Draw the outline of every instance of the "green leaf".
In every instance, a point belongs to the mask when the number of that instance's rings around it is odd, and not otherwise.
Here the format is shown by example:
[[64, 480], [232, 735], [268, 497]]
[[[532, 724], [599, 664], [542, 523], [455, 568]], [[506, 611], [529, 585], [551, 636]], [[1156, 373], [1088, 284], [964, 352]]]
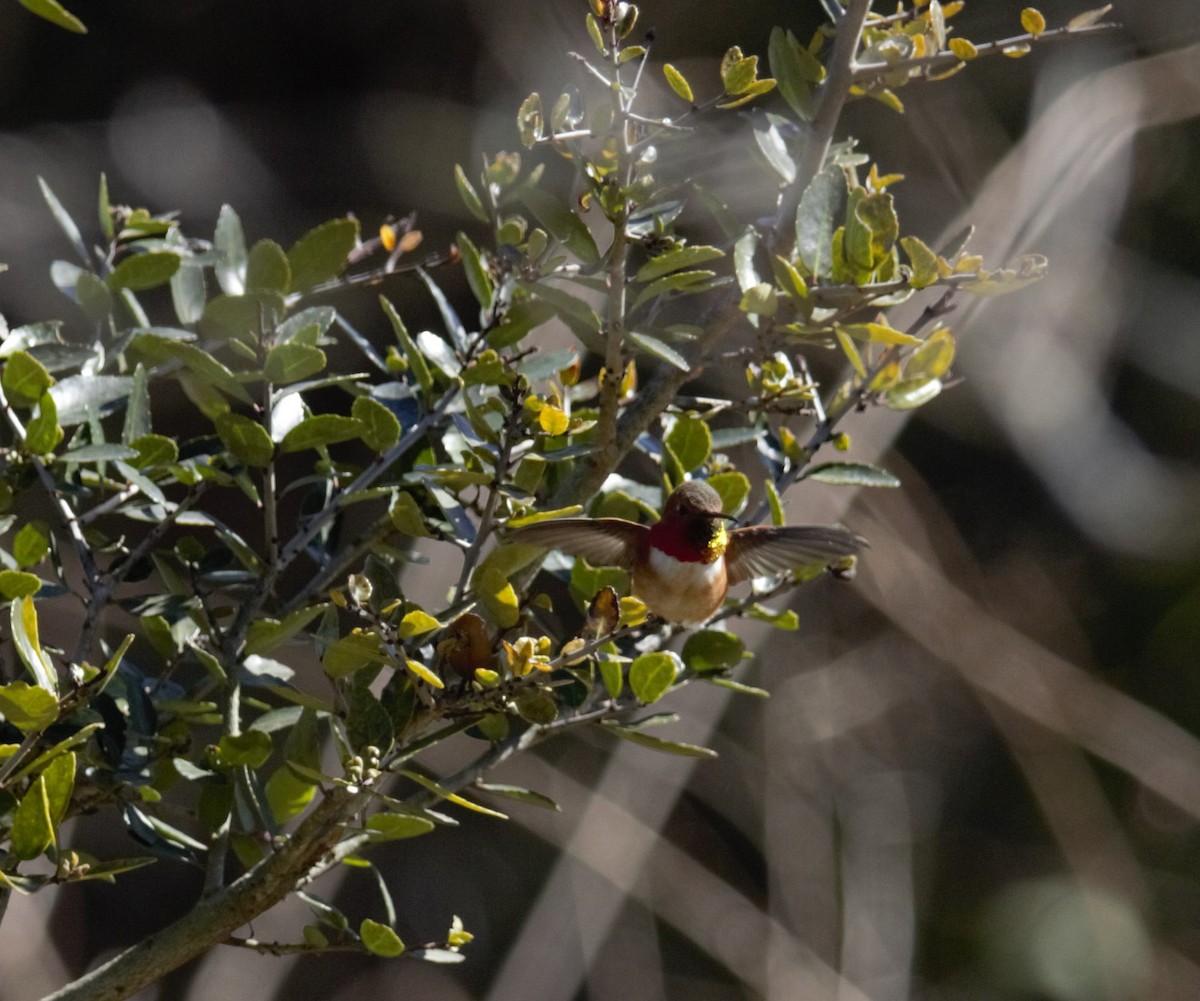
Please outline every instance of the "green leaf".
[[0, 381], [0, 385], [11, 404], [20, 407], [30, 407], [41, 399], [42, 394], [54, 384], [54, 380], [44, 366], [25, 350], [16, 350], [6, 358]]
[[757, 80], [752, 83], [738, 96], [732, 100], [718, 104], [717, 107], [723, 109], [731, 109], [739, 107], [758, 97], [774, 89], [776, 85], [775, 79], [768, 79]]
[[699, 680], [712, 685], [725, 688], [740, 694], [752, 695], [761, 698], [769, 698], [770, 694], [767, 690], [742, 683], [730, 678], [714, 674], [700, 676]]
[[707, 482], [718, 493], [722, 501], [722, 511], [727, 514], [736, 515], [743, 509], [750, 491], [750, 481], [746, 475], [737, 471], [727, 471], [713, 474]]
[[637, 347], [649, 354], [685, 372], [691, 372], [691, 366], [687, 359], [673, 348], [659, 339], [644, 333], [629, 331], [627, 335], [628, 340]]
[[363, 423], [355, 418], [329, 414], [321, 414], [306, 418], [290, 430], [285, 436], [280, 446], [282, 453], [288, 453], [321, 447], [361, 437], [363, 430]]
[[498, 326], [489, 331], [487, 337], [488, 345], [496, 350], [516, 344], [529, 332], [554, 318], [557, 312], [551, 304], [542, 299], [526, 297], [514, 301], [505, 313], [503, 320]]
[[372, 842], [404, 839], [422, 835], [433, 831], [435, 824], [430, 820], [417, 815], [402, 813], [376, 813], [368, 819], [365, 826], [366, 831], [370, 834]]
[[840, 324], [836, 328], [855, 340], [881, 344], [905, 346], [910, 345], [918, 345], [922, 343], [919, 338], [913, 336], [894, 329], [883, 323], [867, 322], [868, 323]]
[[296, 636], [326, 609], [327, 605], [323, 603], [299, 609], [281, 621], [270, 618], [255, 619], [248, 628], [244, 651], [246, 655], [268, 653]]
[[681, 294], [693, 294], [704, 291], [714, 286], [716, 273], [710, 270], [701, 269], [676, 272], [664, 276], [649, 283], [638, 293], [631, 308], [635, 309], [645, 302], [650, 301], [665, 293], [674, 292]]
[[357, 243], [359, 228], [357, 220], [349, 218], [341, 218], [328, 221], [310, 230], [289, 249], [287, 256], [291, 271], [291, 290], [301, 292], [336, 278], [344, 268], [349, 254]]
[[266, 380], [277, 385], [287, 385], [310, 377], [324, 370], [326, 363], [326, 355], [321, 349], [296, 342], [276, 344], [268, 353], [264, 365], [263, 375]]
[[43, 455], [53, 452], [63, 437], [63, 433], [57, 424], [57, 407], [51, 393], [47, 391], [42, 394], [35, 414], [26, 424], [25, 448], [32, 454]]
[[315, 797], [317, 785], [309, 780], [299, 776], [285, 764], [274, 771], [266, 782], [265, 789], [265, 796], [272, 815], [278, 823], [282, 823], [297, 816], [305, 810]]
[[[148, 356], [150, 360], [157, 362], [176, 359], [205, 382], [219, 389], [227, 395], [249, 405], [253, 402], [246, 390], [228, 368], [205, 351], [191, 344], [154, 333], [144, 333], [136, 336], [131, 345]], [[64, 408], [59, 400], [60, 413]]]
[[456, 184], [460, 197], [470, 213], [482, 222], [487, 223], [489, 219], [478, 194], [467, 178], [460, 165], [455, 164], [454, 175]]
[[214, 248], [218, 255], [213, 269], [220, 287], [226, 295], [239, 295], [244, 293], [247, 264], [247, 253], [242, 225], [239, 217], [232, 207], [225, 203], [219, 213], [214, 235]]
[[656, 651], [638, 656], [631, 664], [629, 670], [629, 681], [630, 689], [638, 700], [645, 704], [651, 704], [663, 696], [673, 684], [680, 665], [679, 656], [671, 652]]
[[247, 465], [257, 468], [264, 468], [269, 465], [274, 455], [274, 445], [267, 430], [257, 421], [247, 416], [230, 412], [217, 416], [214, 421], [215, 428], [223, 444], [240, 460]]
[[901, 486], [900, 480], [885, 470], [874, 465], [855, 463], [826, 463], [812, 468], [803, 478], [832, 485], [893, 488]]
[[19, 859], [29, 860], [39, 857], [54, 841], [54, 831], [44, 776], [38, 776], [22, 798], [14, 814], [10, 833], [11, 851]]
[[204, 337], [223, 340], [234, 340], [256, 347], [261, 340], [265, 328], [269, 328], [274, 319], [282, 314], [284, 307], [281, 293], [263, 289], [251, 289], [242, 296], [216, 295], [206, 303], [199, 325], [200, 332]]
[[385, 663], [387, 659], [382, 650], [382, 640], [377, 633], [356, 629], [336, 641], [326, 649], [323, 659], [323, 666], [326, 674], [332, 678], [340, 678], [349, 676], [371, 663]]
[[91, 257], [83, 241], [77, 226], [72, 218], [54, 194], [45, 180], [39, 176], [38, 181], [43, 197], [56, 221], [71, 243], [81, 261], [90, 266]]
[[86, 445], [66, 451], [61, 457], [64, 462], [87, 463], [98, 463], [114, 461], [123, 461], [134, 458], [138, 455], [135, 450], [127, 446], [113, 443]]
[[689, 743], [672, 741], [658, 738], [637, 730], [606, 720], [601, 725], [604, 730], [631, 742], [660, 752], [689, 757], [716, 758], [718, 754], [712, 749]]
[[624, 675], [622, 664], [619, 660], [605, 657], [601, 657], [598, 661], [602, 681], [609, 696], [614, 699], [619, 697], [624, 687]]
[[785, 525], [786, 519], [781, 498], [777, 488], [772, 480], [767, 479], [764, 486], [773, 525], [780, 526]]
[[368, 747], [373, 747], [386, 754], [394, 742], [395, 734], [390, 714], [372, 692], [365, 681], [350, 685], [347, 694], [349, 712], [347, 720], [347, 736], [351, 746], [356, 752], [361, 753]]
[[33, 599], [29, 597], [18, 597], [11, 602], [11, 617], [12, 637], [19, 657], [32, 674], [37, 684], [56, 697], [58, 690], [56, 671], [40, 644], [37, 614]]
[[56, 0], [18, 0], [23, 6], [40, 17], [56, 25], [74, 33], [81, 34], [87, 33], [87, 29], [83, 22], [73, 14], [68, 11]]
[[111, 312], [113, 304], [112, 296], [107, 285], [89, 271], [81, 271], [76, 281], [75, 288], [76, 302], [90, 320], [97, 323], [104, 321]]
[[61, 824], [69, 807], [75, 783], [77, 761], [74, 753], [68, 752], [52, 758], [42, 772], [45, 784], [51, 822], [54, 828]]
[[722, 63], [721, 72], [722, 81], [727, 94], [738, 95], [746, 92], [757, 79], [757, 68], [758, 56], [753, 56], [730, 59], [728, 53]]
[[745, 313], [770, 317], [776, 314], [778, 306], [774, 285], [767, 282], [761, 282], [745, 290], [738, 307]]
[[783, 611], [776, 611], [756, 602], [746, 613], [747, 617], [760, 621], [766, 622], [778, 629], [788, 631], [796, 631], [799, 627], [799, 619], [797, 613], [790, 608]]
[[42, 582], [36, 574], [8, 569], [0, 571], [0, 596], [7, 600], [34, 595], [41, 589]]
[[19, 680], [0, 686], [0, 711], [9, 722], [24, 733], [34, 733], [43, 731], [57, 719], [59, 710], [57, 698], [45, 688]]
[[532, 148], [542, 136], [544, 131], [544, 119], [540, 97], [538, 93], [534, 92], [527, 96], [519, 107], [517, 115], [517, 124], [519, 136], [522, 143], [526, 148]]
[[468, 284], [473, 294], [483, 310], [490, 309], [494, 301], [494, 290], [492, 281], [483, 263], [478, 249], [465, 233], [459, 232], [455, 239], [455, 245], [459, 250]]
[[98, 210], [98, 218], [103, 234], [107, 240], [112, 240], [115, 234], [106, 174], [102, 170], [99, 181]]
[[505, 576], [493, 566], [482, 565], [479, 572], [475, 574], [473, 584], [477, 595], [482, 602], [489, 615], [501, 629], [508, 629], [517, 624], [520, 618], [519, 599], [514, 588]]
[[181, 260], [178, 254], [170, 251], [152, 251], [132, 254], [123, 259], [106, 278], [107, 287], [113, 291], [125, 288], [135, 291], [147, 290], [166, 284], [179, 269], [181, 265]]
[[947, 328], [939, 328], [927, 337], [919, 348], [914, 351], [904, 365], [904, 380], [927, 379], [939, 379], [947, 373], [952, 365], [956, 350], [956, 343], [952, 331]]
[[405, 640], [428, 633], [440, 627], [441, 623], [437, 619], [420, 609], [416, 609], [405, 614], [398, 626], [397, 635], [401, 640]]
[[917, 379], [913, 380], [902, 380], [889, 387], [884, 395], [883, 402], [889, 409], [902, 411], [916, 409], [926, 404], [939, 395], [944, 386], [940, 379]]
[[380, 303], [391, 324], [400, 346], [403, 356], [412, 370], [413, 375], [421, 389], [426, 392], [433, 386], [433, 378], [425, 359], [410, 335], [398, 312], [389, 300], [380, 294]]
[[892, 195], [885, 191], [869, 193], [857, 188], [851, 201], [852, 210], [847, 213], [845, 248], [847, 258], [854, 266], [869, 272], [878, 267], [890, 254], [899, 233], [899, 226]]
[[538, 188], [526, 186], [519, 189], [518, 194], [520, 198], [537, 219], [540, 225], [561, 242], [585, 264], [599, 263], [600, 256], [593, 238], [585, 223], [566, 203], [557, 197]]
[[256, 242], [250, 250], [245, 269], [245, 285], [247, 290], [264, 290], [285, 293], [290, 290], [292, 283], [292, 268], [288, 256], [280, 245], [270, 239], [263, 239]]
[[272, 752], [272, 743], [270, 735], [258, 730], [249, 730], [237, 735], [227, 734], [221, 737], [217, 745], [217, 758], [220, 763], [229, 767], [240, 767], [257, 768], [265, 764]]
[[178, 447], [173, 439], [157, 434], [146, 434], [131, 441], [128, 445], [137, 452], [137, 456], [130, 461], [136, 469], [144, 469], [171, 464], [177, 461], [179, 453]]
[[430, 537], [430, 533], [418, 504], [411, 494], [405, 491], [399, 491], [395, 496], [389, 512], [389, 517], [394, 527], [403, 534], [415, 537]]
[[652, 258], [642, 266], [634, 277], [634, 281], [641, 282], [650, 281], [670, 273], [694, 266], [698, 264], [725, 257], [724, 252], [717, 247], [705, 245], [685, 245]]
[[478, 781], [473, 785], [476, 789], [524, 803], [559, 812], [561, 808], [554, 800], [544, 795], [522, 787]]
[[558, 706], [556, 700], [547, 692], [536, 690], [523, 692], [514, 699], [514, 704], [518, 714], [525, 721], [538, 726], [543, 726], [553, 723], [558, 717]]
[[805, 190], [797, 207], [796, 220], [796, 250], [809, 275], [830, 277], [832, 265], [831, 245], [835, 219], [846, 191], [845, 175], [836, 165], [828, 165], [816, 175]]
[[12, 545], [12, 554], [19, 567], [29, 567], [39, 564], [49, 550], [50, 540], [49, 526], [43, 521], [35, 520], [26, 523], [15, 535]]
[[694, 96], [691, 86], [682, 74], [672, 65], [668, 63], [663, 66], [664, 75], [669, 85], [676, 94], [689, 103], [694, 103]]
[[400, 423], [390, 409], [370, 397], [360, 396], [355, 399], [352, 408], [352, 418], [359, 421], [363, 428], [361, 436], [369, 448], [378, 453], [383, 453], [393, 446], [399, 439], [401, 431]]
[[685, 472], [690, 472], [700, 467], [708, 458], [712, 449], [712, 437], [707, 422], [691, 414], [678, 416], [665, 438], [665, 443], [679, 461]]
[[405, 950], [405, 945], [394, 930], [387, 926], [370, 919], [363, 919], [359, 931], [364, 946], [369, 952], [384, 958], [392, 958], [402, 955]]
[[735, 634], [725, 631], [713, 629], [706, 629], [691, 634], [685, 643], [681, 655], [685, 665], [690, 669], [698, 673], [721, 670], [735, 666], [744, 658], [745, 650], [743, 641]]
[[934, 284], [939, 278], [938, 265], [938, 255], [917, 237], [908, 236], [900, 238], [899, 242], [910, 262], [911, 272], [909, 283], [913, 288], [922, 289]]
[[777, 81], [780, 93], [791, 108], [804, 122], [812, 121], [816, 108], [814, 86], [824, 78], [824, 67], [805, 47], [800, 44], [791, 31], [777, 26], [771, 32], [768, 49], [768, 61], [772, 75]]

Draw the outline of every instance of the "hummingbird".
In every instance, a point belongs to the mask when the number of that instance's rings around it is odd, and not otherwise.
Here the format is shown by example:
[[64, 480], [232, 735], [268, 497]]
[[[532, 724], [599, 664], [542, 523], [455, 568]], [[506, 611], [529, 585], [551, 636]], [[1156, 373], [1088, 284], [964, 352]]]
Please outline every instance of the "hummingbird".
[[631, 590], [651, 612], [668, 621], [685, 625], [698, 625], [712, 616], [723, 602], [730, 586], [758, 577], [785, 572], [799, 566], [831, 562], [852, 556], [867, 544], [863, 538], [837, 526], [725, 527], [738, 519], [723, 513], [720, 495], [707, 483], [696, 480], [682, 483], [668, 497], [660, 520], [649, 527], [620, 518], [572, 518], [543, 522], [519, 528], [509, 535], [507, 542], [544, 547], [584, 558], [596, 566], [617, 566], [631, 572]]

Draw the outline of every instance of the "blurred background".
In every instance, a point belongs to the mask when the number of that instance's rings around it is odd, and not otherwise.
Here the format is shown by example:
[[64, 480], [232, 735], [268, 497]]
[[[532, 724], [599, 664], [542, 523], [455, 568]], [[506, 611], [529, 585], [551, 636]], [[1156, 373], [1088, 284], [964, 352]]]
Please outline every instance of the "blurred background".
[[[772, 691], [766, 702], [694, 685], [679, 698], [681, 738], [710, 743], [721, 758], [699, 764], [585, 736], [550, 743], [499, 776], [558, 799], [558, 815], [516, 806], [510, 825], [469, 815], [456, 830], [390, 847], [376, 858], [393, 891], [407, 942], [438, 940], [456, 912], [477, 936], [459, 967], [352, 957], [270, 958], [222, 948], [141, 996], [194, 1001], [236, 998], [606, 999], [1105, 1000], [1200, 998], [1200, 186], [1200, 16], [1194, 1], [1114, 4], [1121, 33], [1043, 46], [1023, 60], [985, 59], [945, 83], [905, 88], [903, 118], [867, 101], [852, 106], [843, 124], [886, 169], [907, 175], [895, 189], [903, 227], [934, 245], [973, 221], [973, 248], [995, 264], [1034, 251], [1051, 260], [1046, 281], [1010, 298], [967, 302], [949, 319], [960, 339], [959, 384], [913, 416], [870, 411], [848, 422], [856, 460], [881, 462], [903, 479], [899, 491], [792, 493], [792, 519], [842, 518], [873, 545], [853, 586], [824, 581], [798, 591], [799, 634], [746, 633], [760, 649], [739, 677]], [[70, 253], [37, 192], [41, 174], [94, 241], [97, 176], [106, 171], [113, 201], [180, 212], [190, 234], [210, 233], [222, 202], [235, 205], [251, 241], [267, 235], [286, 246], [314, 224], [349, 211], [369, 230], [416, 209], [427, 249], [444, 249], [459, 228], [475, 232], [456, 195], [450, 169], [516, 146], [515, 108], [532, 89], [553, 96], [579, 72], [565, 52], [586, 49], [583, 0], [285, 2], [74, 0], [91, 34], [78, 38], [44, 24], [11, 1], [0, 7], [0, 310], [10, 324], [77, 316], [49, 281], [49, 262]], [[0, 1001], [34, 1000], [185, 910], [200, 888], [200, 874], [163, 862], [119, 882], [14, 900], [0, 929]], [[727, 45], [763, 54], [775, 23], [805, 39], [821, 19], [819, 3], [646, 0], [641, 25], [656, 30], [652, 61], [676, 63], [702, 96]], [[743, 205], [771, 210], [773, 187], [732, 114], [690, 151], [692, 171]], [[977, 0], [953, 24], [975, 42], [1018, 34], [1021, 2]], [[318, 888], [356, 918], [381, 915], [372, 879], [352, 873]], [[428, 297], [401, 278], [388, 291], [415, 330], [438, 323]], [[305, 914], [285, 908], [255, 926], [256, 937], [294, 939]], [[373, 293], [334, 303], [384, 340]], [[79, 829], [99, 853], [131, 854], [120, 831]], [[1055, 27], [1093, 4], [1048, 0], [1040, 8]], [[466, 309], [465, 284], [444, 270], [438, 274]]]

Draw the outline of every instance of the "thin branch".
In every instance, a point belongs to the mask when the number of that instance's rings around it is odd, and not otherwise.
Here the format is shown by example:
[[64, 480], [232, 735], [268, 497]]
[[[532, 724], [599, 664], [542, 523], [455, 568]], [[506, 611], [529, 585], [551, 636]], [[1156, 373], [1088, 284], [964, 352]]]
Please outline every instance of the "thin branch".
[[819, 91], [816, 110], [801, 154], [796, 163], [796, 176], [781, 194], [773, 228], [773, 252], [787, 256], [794, 241], [794, 228], [792, 224], [802, 194], [823, 166], [857, 69], [855, 61], [864, 25], [871, 6], [871, 0], [851, 0], [838, 23], [826, 78]]
[[[894, 73], [914, 70], [911, 76], [924, 79], [928, 74], [951, 69], [966, 62], [952, 51], [943, 51], [930, 56], [904, 58], [888, 63], [859, 64], [853, 71], [852, 83], [859, 86], [868, 85]], [[1102, 22], [1097, 24], [1079, 28], [1062, 27], [1048, 30], [1036, 35], [1028, 33], [1004, 39], [977, 44], [971, 61], [983, 57], [1006, 54], [1010, 51], [1063, 39], [1088, 36], [1119, 30], [1123, 26], [1115, 22]]]
[[243, 604], [230, 631], [232, 637], [240, 637], [261, 610], [280, 575], [321, 531], [342, 510], [339, 502], [369, 488], [431, 428], [439, 422], [460, 390], [459, 386], [450, 386], [434, 405], [432, 409], [425, 414], [389, 449], [370, 464], [341, 492], [335, 501], [307, 520], [302, 528], [281, 549], [276, 559], [268, 567], [254, 595]]
[[[876, 377], [897, 359], [901, 349], [897, 344], [887, 348], [859, 380], [852, 390], [842, 395], [836, 406], [830, 407], [823, 418], [818, 420], [804, 448], [807, 460], [791, 465], [775, 482], [776, 491], [781, 495], [804, 475], [816, 453], [832, 439], [839, 424], [848, 414], [865, 404], [873, 392], [871, 387]], [[950, 287], [933, 303], [926, 307], [905, 332], [914, 336], [939, 317], [953, 310], [952, 301], [958, 288]], [[769, 511], [768, 502], [764, 499], [745, 521], [748, 525], [763, 521]]]

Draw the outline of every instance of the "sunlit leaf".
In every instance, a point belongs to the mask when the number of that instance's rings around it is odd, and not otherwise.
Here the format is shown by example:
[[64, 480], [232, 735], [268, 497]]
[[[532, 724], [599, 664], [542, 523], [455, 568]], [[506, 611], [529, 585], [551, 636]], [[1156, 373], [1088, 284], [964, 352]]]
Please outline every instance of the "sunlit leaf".
[[361, 437], [364, 427], [361, 421], [354, 418], [331, 414], [319, 414], [304, 419], [286, 434], [280, 446], [282, 452], [286, 453], [321, 447]]
[[663, 66], [663, 72], [668, 84], [675, 93], [684, 100], [690, 103], [694, 103], [694, 96], [691, 86], [683, 75], [672, 65], [668, 63]]
[[338, 218], [326, 222], [308, 231], [288, 250], [287, 257], [291, 272], [291, 289], [301, 292], [337, 277], [345, 267], [348, 256], [357, 243], [359, 228], [357, 220], [350, 218]]
[[689, 743], [662, 739], [611, 721], [603, 721], [602, 728], [607, 732], [644, 747], [661, 752], [688, 757], [715, 758], [718, 754], [709, 748]]
[[130, 254], [120, 261], [107, 277], [106, 281], [109, 289], [114, 290], [125, 288], [135, 291], [147, 290], [166, 284], [181, 266], [181, 259], [178, 254], [168, 251], [150, 251], [150, 252]]
[[395, 931], [386, 925], [382, 924], [371, 919], [364, 919], [360, 926], [359, 933], [364, 946], [369, 952], [384, 958], [394, 958], [404, 953], [405, 945]]
[[672, 686], [681, 664], [678, 656], [672, 652], [656, 651], [638, 656], [631, 664], [629, 670], [629, 683], [631, 691], [643, 704], [651, 704], [661, 698]]
[[827, 463], [811, 468], [804, 478], [832, 485], [893, 488], [900, 486], [900, 480], [882, 468], [867, 464], [855, 463]]
[[263, 468], [269, 465], [274, 455], [274, 444], [268, 432], [258, 421], [246, 416], [230, 412], [218, 416], [214, 422], [215, 428], [224, 445], [241, 461], [252, 467]]
[[0, 686], [0, 711], [7, 721], [24, 733], [41, 732], [58, 718], [58, 703], [53, 693], [40, 685], [31, 685], [24, 681], [17, 680]]
[[708, 458], [712, 449], [712, 437], [707, 422], [689, 413], [678, 417], [665, 437], [664, 441], [679, 461], [685, 472], [690, 472], [699, 468]]
[[726, 669], [735, 666], [741, 662], [745, 655], [744, 643], [736, 634], [714, 629], [705, 629], [691, 634], [685, 643], [681, 654], [684, 664], [691, 670], [700, 673]]
[[54, 843], [54, 828], [50, 812], [50, 806], [44, 776], [38, 776], [23, 796], [13, 816], [9, 837], [12, 854], [19, 859], [30, 860], [38, 857]]

